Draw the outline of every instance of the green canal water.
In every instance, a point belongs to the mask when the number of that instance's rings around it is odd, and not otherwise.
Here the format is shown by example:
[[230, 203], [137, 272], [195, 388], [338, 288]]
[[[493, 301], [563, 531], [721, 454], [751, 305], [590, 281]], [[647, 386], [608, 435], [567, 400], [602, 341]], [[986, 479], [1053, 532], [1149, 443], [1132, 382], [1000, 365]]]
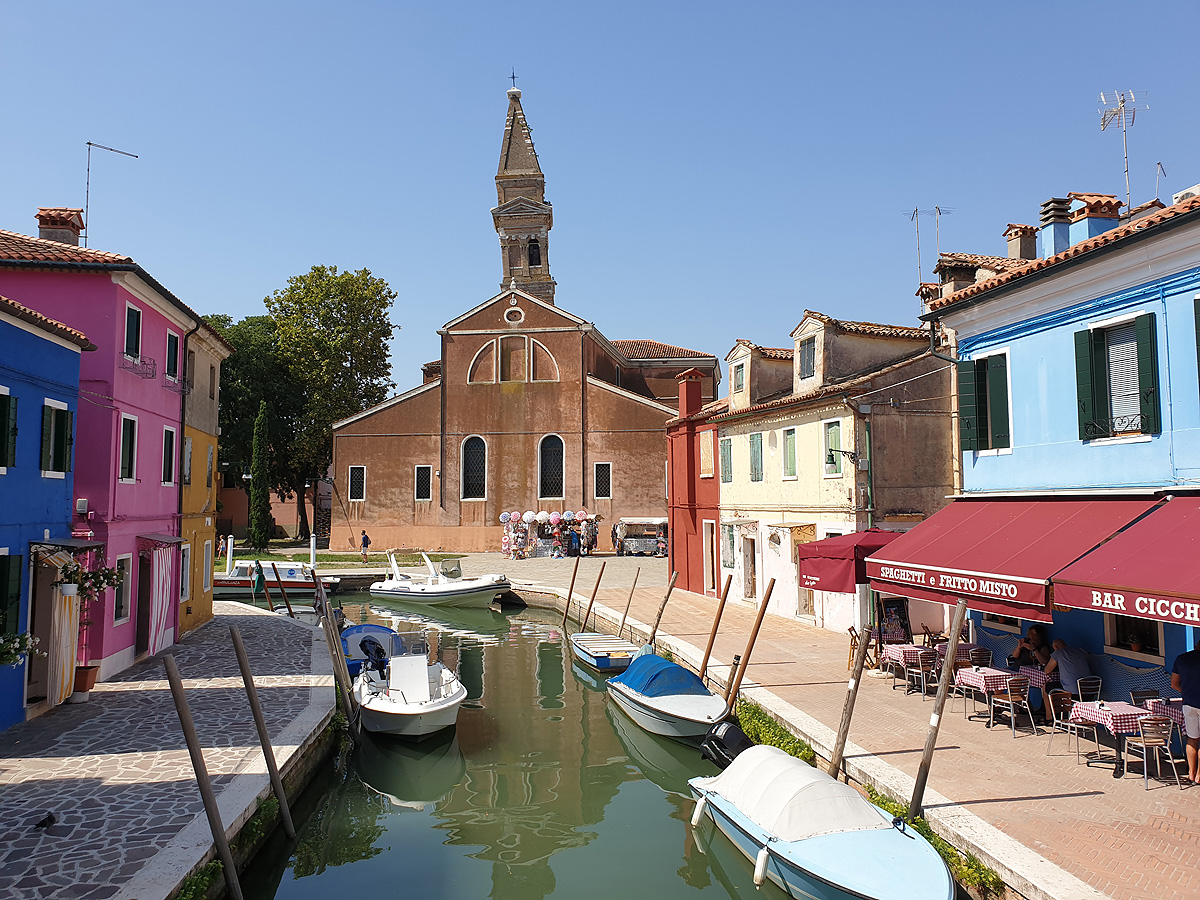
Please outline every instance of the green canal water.
[[486, 610], [446, 610], [427, 615], [372, 600], [369, 605], [345, 604], [348, 617], [359, 622], [428, 621], [435, 630], [431, 644], [469, 689], [455, 728], [416, 744], [364, 734], [362, 744], [343, 753], [293, 806], [299, 835], [289, 842], [279, 829], [242, 877], [246, 900], [393, 897], [527, 900], [554, 897], [584, 900], [754, 897], [776, 900], [784, 895], [769, 884], [755, 891], [750, 866], [705, 818], [697, 834], [687, 824], [693, 810], [686, 780], [718, 771], [693, 748], [646, 734], [607, 701], [602, 679], [573, 662], [557, 616], [531, 609], [508, 615]]

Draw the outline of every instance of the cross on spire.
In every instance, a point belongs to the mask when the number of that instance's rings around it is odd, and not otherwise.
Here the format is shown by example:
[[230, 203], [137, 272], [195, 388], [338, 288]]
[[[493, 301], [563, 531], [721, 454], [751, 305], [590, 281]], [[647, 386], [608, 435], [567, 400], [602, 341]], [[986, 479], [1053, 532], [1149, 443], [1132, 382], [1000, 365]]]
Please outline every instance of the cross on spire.
[[514, 89], [515, 87], [518, 76], [515, 75], [515, 68], [513, 68], [510, 76], [509, 76], [512, 82]]

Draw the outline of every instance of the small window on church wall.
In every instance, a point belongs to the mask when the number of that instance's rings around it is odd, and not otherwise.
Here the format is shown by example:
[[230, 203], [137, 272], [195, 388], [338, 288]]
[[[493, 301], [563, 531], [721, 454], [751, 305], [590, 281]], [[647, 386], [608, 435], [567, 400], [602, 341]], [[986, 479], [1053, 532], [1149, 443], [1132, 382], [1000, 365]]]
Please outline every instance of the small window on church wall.
[[555, 359], [546, 347], [538, 341], [532, 340], [532, 381], [548, 381], [553, 382], [559, 380], [559, 372]]
[[487, 447], [482, 437], [472, 436], [464, 441], [462, 451], [462, 470], [461, 495], [462, 499], [486, 499]]
[[478, 351], [470, 366], [468, 376], [468, 383], [495, 383], [495, 341], [489, 341]]
[[542, 263], [540, 243], [537, 239], [533, 239], [528, 242], [527, 253], [530, 267], [541, 266]]
[[523, 335], [500, 338], [500, 381], [527, 381], [526, 364], [526, 339]]
[[564, 445], [562, 439], [556, 435], [546, 435], [539, 444], [539, 499], [558, 499], [564, 497]]

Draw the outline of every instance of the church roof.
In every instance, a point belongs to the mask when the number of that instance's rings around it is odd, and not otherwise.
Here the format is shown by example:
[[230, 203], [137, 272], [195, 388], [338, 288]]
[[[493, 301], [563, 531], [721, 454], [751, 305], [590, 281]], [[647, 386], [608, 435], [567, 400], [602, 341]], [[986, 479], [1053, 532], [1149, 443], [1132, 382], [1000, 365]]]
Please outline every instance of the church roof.
[[530, 129], [526, 121], [520, 101], [521, 93], [519, 89], [513, 88], [508, 91], [509, 105], [497, 175], [538, 175], [542, 174], [534, 147]]
[[671, 345], [651, 340], [609, 340], [612, 345], [629, 360], [650, 359], [687, 359], [713, 357], [711, 354]]

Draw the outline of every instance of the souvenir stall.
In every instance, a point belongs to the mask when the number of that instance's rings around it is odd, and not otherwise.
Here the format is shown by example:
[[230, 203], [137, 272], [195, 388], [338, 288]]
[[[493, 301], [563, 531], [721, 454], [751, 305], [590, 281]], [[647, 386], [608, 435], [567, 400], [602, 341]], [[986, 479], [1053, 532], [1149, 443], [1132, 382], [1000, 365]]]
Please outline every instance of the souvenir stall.
[[563, 558], [594, 552], [598, 538], [600, 516], [588, 514], [586, 508], [578, 511], [552, 512], [517, 511], [500, 513], [499, 521], [503, 528], [500, 552], [508, 559], [518, 559], [538, 557]]

